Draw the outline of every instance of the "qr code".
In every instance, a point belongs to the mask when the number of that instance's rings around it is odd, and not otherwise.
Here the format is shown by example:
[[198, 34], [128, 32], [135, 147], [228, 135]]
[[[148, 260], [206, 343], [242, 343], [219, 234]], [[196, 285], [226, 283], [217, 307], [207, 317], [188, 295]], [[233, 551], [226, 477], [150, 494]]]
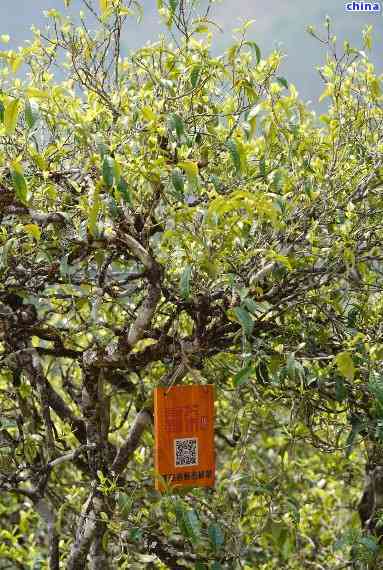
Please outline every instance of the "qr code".
[[198, 465], [198, 438], [183, 438], [174, 440], [175, 462], [175, 467]]

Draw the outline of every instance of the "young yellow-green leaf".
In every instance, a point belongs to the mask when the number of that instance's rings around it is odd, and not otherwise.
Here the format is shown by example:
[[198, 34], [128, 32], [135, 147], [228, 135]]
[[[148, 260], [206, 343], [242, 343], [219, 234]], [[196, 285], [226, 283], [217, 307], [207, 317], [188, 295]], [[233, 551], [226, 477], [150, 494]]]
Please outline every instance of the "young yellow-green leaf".
[[194, 29], [194, 33], [208, 33], [209, 31], [209, 29], [207, 25], [205, 24], [200, 24]]
[[10, 101], [5, 108], [4, 117], [4, 122], [6, 134], [10, 135], [14, 133], [16, 126], [19, 114], [19, 99], [15, 99]]
[[176, 191], [179, 195], [183, 195], [184, 191], [184, 181], [183, 176], [180, 170], [175, 168], [172, 172], [171, 177], [172, 184]]
[[256, 61], [258, 65], [261, 59], [261, 52], [259, 46], [253, 41], [245, 41], [244, 44], [248, 46], [254, 50], [256, 57]]
[[269, 257], [274, 260], [277, 261], [286, 267], [287, 269], [292, 270], [292, 267], [290, 259], [286, 256], [272, 252]]
[[334, 92], [334, 86], [331, 84], [327, 84], [326, 88], [320, 96], [318, 100], [320, 102], [329, 96], [332, 96]]
[[25, 106], [25, 119], [27, 124], [30, 129], [32, 129], [37, 122], [39, 118], [39, 107], [37, 102], [33, 100], [26, 99]]
[[23, 175], [23, 170], [20, 164], [14, 162], [11, 169], [11, 175], [15, 191], [16, 196], [23, 204], [27, 204], [27, 194], [28, 190], [26, 181]]
[[146, 121], [147, 120], [148, 122], [152, 121], [155, 121], [157, 117], [157, 115], [148, 107], [144, 107], [142, 110], [142, 115]]
[[367, 26], [366, 29], [364, 29], [362, 33], [363, 39], [363, 43], [364, 47], [371, 51], [372, 47], [372, 39], [371, 35], [372, 31], [372, 26]]
[[48, 171], [49, 169], [49, 165], [48, 163], [42, 154], [38, 153], [32, 146], [30, 149], [30, 154], [34, 162], [38, 168], [42, 171]]
[[241, 171], [241, 159], [237, 143], [233, 139], [229, 139], [226, 144], [237, 173]]
[[101, 15], [105, 15], [104, 14], [108, 8], [109, 0], [99, 0], [99, 4]]
[[105, 184], [109, 189], [113, 186], [115, 170], [115, 163], [114, 159], [110, 156], [109, 155], [105, 155], [103, 161], [102, 170], [103, 176], [103, 180]]
[[198, 82], [200, 74], [201, 68], [199, 65], [195, 65], [192, 69], [190, 75], [190, 82], [193, 89], [195, 88]]
[[381, 90], [379, 80], [376, 78], [372, 80], [370, 86], [371, 92], [374, 97], [379, 97], [381, 93]]
[[11, 67], [13, 73], [16, 73], [22, 64], [24, 60], [22, 56], [16, 56], [12, 61]]
[[120, 166], [118, 162], [114, 160], [113, 173], [115, 183], [116, 183], [117, 186], [119, 182], [121, 177], [121, 170]]
[[235, 64], [234, 63], [234, 61], [239, 49], [239, 45], [236, 43], [229, 47], [228, 52], [228, 60], [231, 65]]
[[49, 97], [49, 91], [43, 91], [37, 88], [31, 87], [30, 87], [26, 89], [26, 95], [33, 98], [44, 99]]
[[190, 285], [191, 275], [192, 269], [190, 265], [187, 265], [184, 270], [181, 276], [180, 281], [180, 289], [181, 297], [186, 300], [189, 298], [190, 294]]
[[41, 237], [41, 231], [38, 225], [34, 224], [27, 224], [23, 226], [26, 233], [32, 236], [36, 241], [40, 241]]
[[353, 380], [355, 373], [355, 369], [351, 354], [345, 351], [337, 354], [335, 358], [335, 362], [340, 373], [349, 380]]
[[198, 166], [196, 162], [191, 161], [187, 160], [188, 161], [183, 161], [178, 163], [178, 166], [184, 170], [188, 179], [189, 183], [192, 187], [196, 187], [198, 183]]
[[98, 214], [101, 206], [99, 192], [99, 188], [97, 185], [94, 191], [92, 205], [89, 211], [88, 220], [88, 228], [90, 233], [93, 237], [97, 237], [97, 224]]

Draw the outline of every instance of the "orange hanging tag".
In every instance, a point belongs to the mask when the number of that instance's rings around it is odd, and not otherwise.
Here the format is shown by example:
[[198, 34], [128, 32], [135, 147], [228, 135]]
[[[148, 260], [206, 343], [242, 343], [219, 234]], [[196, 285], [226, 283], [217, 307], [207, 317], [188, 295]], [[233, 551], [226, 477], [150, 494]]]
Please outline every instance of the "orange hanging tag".
[[[192, 486], [209, 487], [214, 485], [215, 473], [214, 432], [214, 385], [179, 385], [169, 388], [158, 387], [154, 391], [155, 458], [155, 470], [170, 486]], [[162, 491], [164, 487], [157, 478], [155, 488]]]

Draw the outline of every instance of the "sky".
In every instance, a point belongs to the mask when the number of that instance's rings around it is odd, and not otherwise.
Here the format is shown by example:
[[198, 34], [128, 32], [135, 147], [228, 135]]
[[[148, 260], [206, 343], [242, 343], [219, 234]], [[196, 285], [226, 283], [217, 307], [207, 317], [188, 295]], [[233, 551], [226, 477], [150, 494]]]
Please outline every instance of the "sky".
[[[324, 62], [325, 51], [319, 42], [307, 33], [306, 28], [310, 25], [315, 26], [318, 32], [325, 33], [324, 22], [326, 15], [331, 17], [333, 29], [341, 47], [345, 38], [355, 47], [362, 48], [361, 30], [370, 23], [373, 27], [373, 47], [371, 58], [379, 74], [383, 73], [383, 13], [373, 14], [358, 12], [346, 12], [344, 0], [218, 0], [209, 16], [220, 25], [223, 31], [215, 34], [213, 49], [216, 54], [221, 53], [227, 48], [232, 38], [232, 29], [238, 26], [247, 19], [254, 19], [255, 23], [250, 28], [248, 38], [256, 42], [265, 56], [274, 48], [279, 46], [286, 55], [279, 74], [295, 85], [302, 99], [306, 102], [310, 99], [313, 109], [320, 110], [323, 105], [318, 105], [318, 97], [324, 89], [316, 67]], [[11, 38], [10, 46], [15, 48], [31, 37], [30, 28], [32, 24], [38, 27], [44, 26], [46, 22], [42, 12], [52, 7], [64, 11], [64, 0], [0, 0], [0, 34], [9, 34]], [[132, 20], [131, 25], [127, 27], [123, 40], [123, 46], [126, 51], [139, 47], [148, 41], [155, 41], [164, 28], [161, 24], [156, 8], [156, 0], [140, 0], [145, 12], [141, 24]], [[78, 14], [83, 0], [72, 0], [70, 10], [71, 14]]]

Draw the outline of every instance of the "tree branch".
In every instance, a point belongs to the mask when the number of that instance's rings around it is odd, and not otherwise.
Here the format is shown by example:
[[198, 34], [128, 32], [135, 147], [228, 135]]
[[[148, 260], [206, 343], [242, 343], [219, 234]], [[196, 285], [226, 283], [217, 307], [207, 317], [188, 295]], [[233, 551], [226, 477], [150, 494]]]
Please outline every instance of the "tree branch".
[[139, 444], [142, 435], [145, 429], [148, 427], [152, 420], [152, 415], [145, 409], [139, 412], [136, 417], [131, 428], [128, 438], [124, 444], [119, 448], [111, 468], [115, 474], [120, 474], [125, 468], [132, 455]]

